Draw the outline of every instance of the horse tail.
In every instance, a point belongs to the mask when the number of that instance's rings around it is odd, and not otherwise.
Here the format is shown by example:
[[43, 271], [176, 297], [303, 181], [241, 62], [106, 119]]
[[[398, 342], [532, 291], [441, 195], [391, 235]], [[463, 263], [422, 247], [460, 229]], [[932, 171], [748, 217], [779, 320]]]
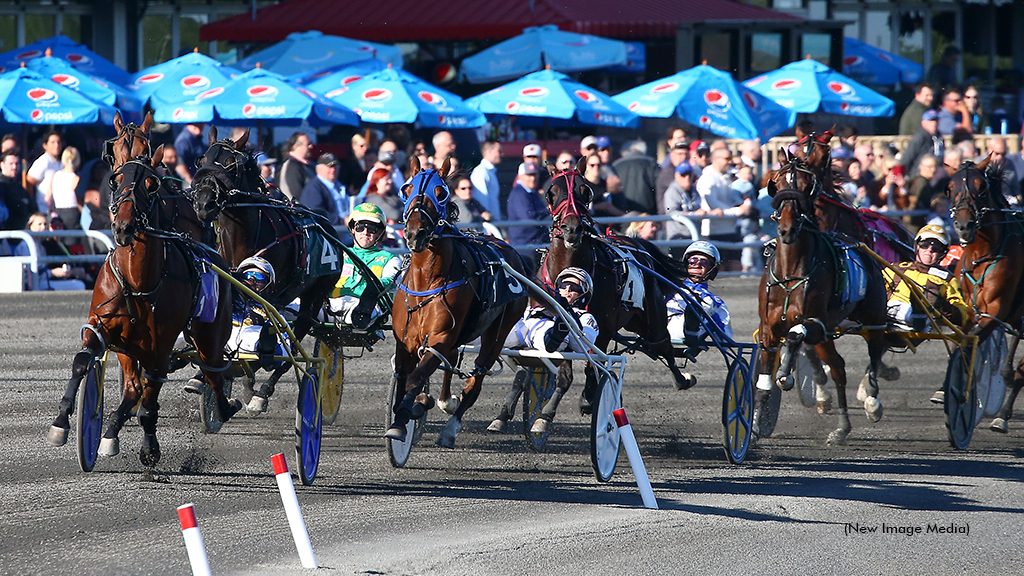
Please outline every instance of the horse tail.
[[651, 268], [678, 286], [682, 285], [684, 279], [688, 277], [687, 272], [682, 262], [674, 259], [651, 242], [640, 238], [632, 238], [636, 245], [649, 255], [652, 264]]

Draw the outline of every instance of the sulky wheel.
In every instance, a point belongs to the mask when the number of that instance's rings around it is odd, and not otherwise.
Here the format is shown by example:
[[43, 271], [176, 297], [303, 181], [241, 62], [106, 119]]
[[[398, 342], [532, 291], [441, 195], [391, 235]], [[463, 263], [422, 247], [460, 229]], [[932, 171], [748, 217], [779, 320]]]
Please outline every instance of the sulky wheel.
[[83, 385], [77, 399], [77, 410], [78, 416], [76, 424], [78, 459], [82, 471], [89, 472], [93, 470], [96, 461], [102, 433], [103, 407], [104, 391], [103, 387], [106, 359], [106, 354], [101, 358], [93, 358], [84, 378]]
[[300, 383], [297, 403], [295, 428], [296, 432], [296, 457], [299, 464], [299, 476], [304, 485], [311, 485], [317, 472], [321, 448], [322, 432], [322, 423], [318, 382], [314, 373], [304, 375]]
[[591, 434], [591, 449], [592, 463], [596, 478], [601, 482], [606, 482], [610, 480], [614, 472], [620, 448], [620, 434], [612, 412], [621, 407], [621, 396], [611, 377], [599, 370], [598, 382], [593, 403]]
[[961, 348], [956, 348], [950, 357], [944, 386], [945, 396], [945, 411], [947, 418], [946, 423], [950, 444], [958, 449], [965, 450], [969, 446], [976, 421], [977, 402], [970, 388], [969, 359], [964, 356]]
[[749, 367], [742, 358], [736, 358], [730, 366], [724, 389], [722, 409], [722, 422], [724, 430], [724, 447], [729, 461], [734, 464], [743, 463], [751, 437], [754, 408], [752, 376]]
[[324, 425], [330, 425], [334, 423], [338, 414], [343, 391], [344, 366], [343, 347], [332, 348], [322, 341], [318, 339], [313, 347], [317, 356], [326, 360], [323, 381], [321, 385], [321, 407]]

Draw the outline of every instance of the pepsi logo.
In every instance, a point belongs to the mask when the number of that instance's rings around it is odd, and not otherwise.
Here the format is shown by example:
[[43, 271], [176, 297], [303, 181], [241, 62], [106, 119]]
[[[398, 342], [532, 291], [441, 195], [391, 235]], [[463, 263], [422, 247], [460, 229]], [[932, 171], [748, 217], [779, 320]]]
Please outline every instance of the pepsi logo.
[[362, 95], [363, 100], [374, 102], [384, 102], [390, 100], [392, 97], [392, 92], [385, 88], [373, 88], [365, 91]]
[[752, 87], [766, 80], [768, 78], [764, 75], [757, 77], [746, 82], [745, 85], [749, 87]]
[[840, 106], [841, 111], [845, 112], [849, 110], [850, 104], [847, 102], [842, 102]]
[[446, 106], [447, 104], [446, 100], [439, 94], [428, 91], [419, 91], [417, 95], [424, 102], [439, 108]]
[[161, 81], [164, 77], [164, 74], [160, 73], [150, 73], [142, 76], [137, 79], [137, 84], [147, 84]]
[[246, 88], [247, 95], [251, 98], [275, 98], [278, 94], [278, 89], [275, 87], [267, 85], [256, 85]]
[[64, 58], [73, 64], [84, 64], [90, 62], [90, 58], [84, 54], [70, 53], [66, 55], [65, 54]]
[[854, 66], [863, 63], [864, 59], [859, 56], [848, 56], [843, 59], [844, 66]]
[[640, 104], [638, 101], [634, 101], [627, 106], [628, 110], [633, 111], [635, 111], [638, 107], [639, 109]]
[[665, 94], [672, 93], [678, 90], [680, 84], [672, 82], [673, 83], [666, 83], [658, 85], [650, 89], [650, 94]]
[[591, 92], [584, 90], [576, 90], [574, 93], [576, 97], [585, 102], [592, 104], [596, 104], [601, 101], [599, 97], [595, 94]]
[[31, 89], [27, 92], [28, 97], [35, 102], [40, 104], [57, 102], [58, 98], [57, 93], [49, 89], [36, 87]]
[[760, 112], [763, 110], [762, 103], [750, 92], [743, 92], [742, 97], [747, 107], [752, 111], [756, 112]]
[[513, 101], [506, 104], [505, 108], [509, 113], [513, 113], [517, 112], [520, 106], [519, 102]]
[[38, 50], [31, 50], [17, 54], [14, 58], [14, 60], [26, 60], [38, 57], [44, 54]]
[[41, 121], [44, 115], [42, 111], [38, 109], [34, 109], [31, 113], [30, 116], [33, 121]]
[[256, 107], [253, 103], [248, 103], [243, 106], [242, 112], [244, 116], [249, 117], [253, 117], [256, 111]]
[[185, 111], [181, 108], [180, 107], [173, 110], [172, 115], [172, 119], [176, 121], [180, 121], [185, 114]]
[[546, 96], [550, 93], [548, 89], [544, 87], [527, 87], [529, 88], [524, 88], [519, 91], [519, 95], [527, 97], [542, 97]]
[[699, 118], [699, 122], [701, 125], [705, 125], [709, 124], [711, 120], [709, 116], [704, 115]]
[[888, 54], [880, 52], [875, 55], [880, 59], [887, 62], [893, 62], [893, 58]]
[[75, 89], [79, 86], [79, 79], [75, 76], [69, 74], [59, 73], [53, 75], [52, 78], [53, 81], [63, 86]]
[[852, 87], [844, 82], [836, 81], [828, 82], [827, 87], [833, 92], [840, 95], [853, 95], [854, 91]]
[[723, 92], [717, 89], [711, 89], [704, 92], [704, 100], [711, 107], [720, 111], [726, 111], [732, 106], [728, 96]]
[[324, 95], [328, 98], [333, 98], [342, 94], [348, 91], [348, 87], [342, 87], [337, 89], [329, 91]]
[[219, 95], [224, 92], [224, 87], [217, 87], [205, 91], [195, 96], [195, 100], [200, 100], [214, 97]]
[[212, 83], [208, 77], [200, 75], [188, 75], [181, 79], [180, 83], [183, 88], [190, 89], [205, 89]]
[[801, 81], [794, 79], [781, 79], [772, 83], [771, 88], [774, 90], [778, 90], [789, 91], [799, 89], [802, 85]]
[[360, 75], [354, 75], [346, 77], [341, 80], [341, 85], [346, 85], [361, 79], [364, 76]]
[[304, 88], [297, 88], [297, 92], [298, 91], [302, 94], [312, 99], [317, 99], [316, 95], [310, 91]]

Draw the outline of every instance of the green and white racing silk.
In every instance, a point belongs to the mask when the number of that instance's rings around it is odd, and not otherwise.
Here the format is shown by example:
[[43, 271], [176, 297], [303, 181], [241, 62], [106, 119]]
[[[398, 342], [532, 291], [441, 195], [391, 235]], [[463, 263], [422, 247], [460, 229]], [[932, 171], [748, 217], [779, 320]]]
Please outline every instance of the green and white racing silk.
[[[381, 248], [376, 247], [365, 249], [354, 245], [350, 250], [380, 279], [385, 291], [390, 291], [393, 287], [396, 278], [400, 271], [401, 258]], [[367, 285], [366, 281], [360, 274], [357, 267], [353, 263], [349, 255], [345, 252], [343, 261], [341, 277], [331, 295], [332, 299], [344, 296], [361, 296]]]

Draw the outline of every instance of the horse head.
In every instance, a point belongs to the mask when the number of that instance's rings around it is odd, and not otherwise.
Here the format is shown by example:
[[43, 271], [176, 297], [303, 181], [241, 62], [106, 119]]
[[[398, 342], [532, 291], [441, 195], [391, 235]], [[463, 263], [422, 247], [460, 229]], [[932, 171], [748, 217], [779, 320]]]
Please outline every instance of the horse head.
[[111, 177], [112, 193], [110, 207], [112, 216], [111, 229], [115, 244], [122, 247], [130, 246], [136, 235], [150, 229], [150, 219], [158, 219], [159, 202], [155, 201], [163, 180], [155, 168], [162, 163], [158, 158], [162, 158], [163, 146], [157, 149], [158, 157], [150, 158], [145, 155], [133, 158], [121, 164]]
[[587, 157], [582, 157], [574, 169], [559, 172], [549, 163], [547, 167], [552, 180], [545, 194], [545, 198], [549, 211], [554, 217], [552, 238], [560, 237], [568, 250], [572, 250], [580, 245], [586, 225], [591, 225], [593, 222], [589, 214], [589, 206], [593, 199], [594, 194], [589, 183], [582, 175], [586, 167]]
[[209, 135], [209, 149], [203, 156], [197, 159], [197, 171], [192, 183], [194, 208], [199, 218], [204, 221], [209, 222], [215, 219], [224, 205], [231, 190], [240, 190], [266, 194], [266, 186], [260, 175], [259, 168], [253, 156], [245, 150], [249, 135], [248, 129], [236, 141], [229, 138], [218, 140], [216, 127], [211, 127]]
[[406, 244], [413, 253], [419, 253], [426, 249], [431, 239], [436, 235], [439, 224], [447, 218], [450, 190], [445, 182], [451, 168], [449, 159], [445, 159], [440, 171], [422, 168], [417, 157], [413, 156], [410, 160], [411, 180], [400, 189], [400, 196], [404, 204], [405, 236]]
[[951, 199], [951, 213], [954, 219], [954, 224], [962, 244], [969, 244], [973, 241], [981, 225], [982, 218], [988, 209], [1004, 209], [1008, 206], [1001, 192], [1001, 178], [996, 175], [989, 174], [991, 156], [977, 164], [969, 160], [963, 161], [959, 169], [946, 166], [951, 176], [947, 191]]
[[113, 123], [117, 136], [103, 143], [102, 158], [112, 170], [116, 170], [122, 165], [131, 159], [143, 156], [154, 157], [150, 146], [149, 137], [150, 129], [153, 123], [153, 117], [152, 112], [148, 112], [141, 127], [132, 123], [124, 124], [119, 112], [116, 112]]
[[830, 142], [834, 135], [834, 128], [820, 134], [813, 132], [804, 134], [802, 130], [797, 131], [798, 138], [795, 155], [803, 161], [809, 169], [816, 171], [819, 175], [823, 175], [831, 170], [831, 149]]
[[778, 237], [785, 244], [794, 244], [803, 226], [808, 225], [817, 230], [817, 224], [814, 219], [814, 200], [818, 190], [817, 178], [801, 159], [783, 150], [781, 156], [782, 166], [770, 174], [768, 182], [768, 193], [772, 198], [772, 206], [776, 211], [771, 217], [778, 222]]

